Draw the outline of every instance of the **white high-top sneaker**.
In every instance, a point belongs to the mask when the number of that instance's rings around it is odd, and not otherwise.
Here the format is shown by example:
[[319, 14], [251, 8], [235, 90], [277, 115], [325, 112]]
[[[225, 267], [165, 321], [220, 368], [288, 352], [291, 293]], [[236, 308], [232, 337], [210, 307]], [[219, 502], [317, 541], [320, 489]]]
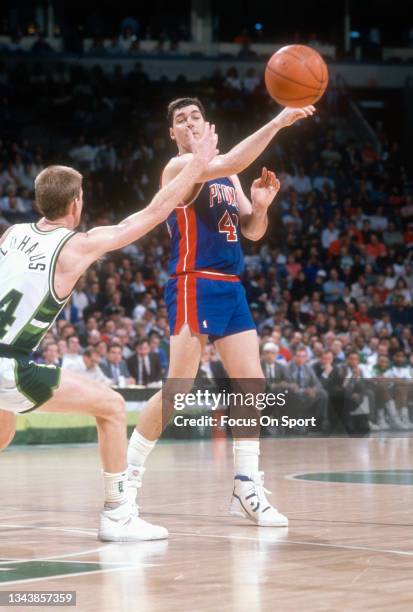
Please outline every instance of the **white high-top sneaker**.
[[248, 518], [260, 526], [288, 527], [288, 519], [269, 503], [266, 497], [270, 492], [264, 488], [264, 472], [260, 471], [252, 478], [242, 475], [235, 476], [234, 481], [234, 487], [229, 512], [230, 515]]
[[128, 501], [114, 509], [103, 510], [100, 516], [100, 524], [98, 534], [98, 539], [102, 541], [123, 542], [129, 542], [155, 540], [160, 540], [168, 537], [168, 532], [166, 528], [148, 523], [139, 517], [135, 506]]
[[136, 506], [137, 512], [139, 515], [139, 506], [137, 500], [138, 491], [142, 486], [143, 475], [144, 475], [146, 468], [142, 466], [141, 467], [129, 465], [128, 468], [128, 477], [126, 495], [127, 493], [128, 500]]

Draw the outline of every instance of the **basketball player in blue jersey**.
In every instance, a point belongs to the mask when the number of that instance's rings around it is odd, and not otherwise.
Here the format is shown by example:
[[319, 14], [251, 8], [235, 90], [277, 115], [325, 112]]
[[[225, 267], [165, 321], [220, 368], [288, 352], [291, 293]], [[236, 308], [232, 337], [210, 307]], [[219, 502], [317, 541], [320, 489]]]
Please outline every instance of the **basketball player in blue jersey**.
[[[258, 337], [239, 276], [243, 270], [243, 257], [240, 241], [241, 235], [255, 242], [263, 237], [267, 228], [267, 210], [281, 186], [274, 174], [263, 169], [261, 177], [253, 182], [251, 189], [251, 202], [244, 193], [237, 175], [258, 158], [280, 129], [312, 115], [316, 111], [313, 106], [295, 109], [285, 108], [272, 120], [226, 153], [211, 161], [199, 184], [188, 190], [181, 204], [168, 217], [167, 223], [172, 242], [169, 271], [171, 276], [164, 291], [171, 332], [169, 379], [193, 380], [197, 373], [201, 354], [209, 336], [213, 339], [229, 376], [234, 379], [264, 379], [260, 363]], [[263, 472], [259, 471], [259, 439], [235, 439], [233, 447], [234, 457], [234, 486], [230, 509], [230, 514], [243, 516], [262, 526], [288, 526], [288, 520], [267, 501], [263, 484]], [[162, 185], [168, 184], [191, 160], [190, 144], [191, 138], [200, 138], [204, 132], [206, 120], [203, 106], [197, 98], [183, 98], [171, 102], [168, 108], [168, 119], [170, 123], [170, 136], [176, 143], [179, 152], [165, 167], [162, 177]], [[159, 391], [149, 401], [140, 415], [138, 424], [129, 443], [128, 453], [130, 496], [136, 497], [137, 489], [141, 487], [145, 461], [162, 431], [162, 397]]]

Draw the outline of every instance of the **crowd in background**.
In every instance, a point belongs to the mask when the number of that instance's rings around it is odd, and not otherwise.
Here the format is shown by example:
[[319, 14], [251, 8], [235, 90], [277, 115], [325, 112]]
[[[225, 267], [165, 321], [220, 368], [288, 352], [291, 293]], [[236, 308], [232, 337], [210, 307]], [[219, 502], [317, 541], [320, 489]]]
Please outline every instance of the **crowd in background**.
[[[326, 429], [344, 404], [348, 427], [362, 417], [370, 429], [410, 429], [408, 380], [413, 373], [413, 186], [398, 141], [389, 141], [383, 128], [378, 135], [381, 143], [380, 155], [371, 142], [357, 142], [337, 119], [345, 108], [345, 101], [332, 87], [315, 118], [283, 131], [255, 165], [241, 176], [245, 191], [263, 163], [276, 170], [282, 188], [270, 212], [269, 228], [264, 240], [245, 243], [245, 270], [242, 279], [260, 338], [264, 373], [270, 386], [289, 388], [296, 399], [296, 412], [303, 415], [315, 409]], [[119, 65], [109, 76], [96, 67], [88, 72], [79, 67], [57, 63], [48, 70], [40, 65], [17, 65], [12, 71], [0, 65], [0, 118], [8, 120], [0, 146], [0, 230], [16, 222], [36, 220], [37, 214], [33, 202], [33, 179], [44, 166], [53, 162], [70, 164], [83, 172], [86, 209], [81, 228], [116, 222], [130, 212], [142, 208], [156, 191], [163, 163], [173, 152], [162, 112], [169, 100], [180, 95], [199, 95], [216, 123], [224, 151], [271, 117], [275, 110], [253, 70], [240, 75], [234, 67], [227, 75], [217, 74], [196, 84], [184, 81], [151, 83], [139, 63], [131, 74], [124, 75]], [[161, 225], [148, 236], [95, 264], [79, 282], [72, 298], [34, 356], [44, 363], [58, 363], [121, 387], [131, 384], [158, 386], [168, 370], [169, 330], [162, 290], [168, 277], [169, 236]], [[214, 346], [208, 345], [203, 354], [198, 378], [208, 384], [225, 375]], [[31, 91], [32, 106], [22, 103]]]

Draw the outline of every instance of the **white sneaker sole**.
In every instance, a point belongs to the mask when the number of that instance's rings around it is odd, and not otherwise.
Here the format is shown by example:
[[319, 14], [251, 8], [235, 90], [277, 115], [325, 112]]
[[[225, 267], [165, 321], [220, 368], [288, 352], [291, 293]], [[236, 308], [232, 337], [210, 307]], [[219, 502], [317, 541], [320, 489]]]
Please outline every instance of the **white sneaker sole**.
[[252, 516], [245, 511], [242, 507], [241, 503], [237, 498], [233, 496], [228, 514], [231, 516], [234, 516], [248, 519], [258, 526], [267, 527], [288, 527], [289, 522], [287, 517], [280, 514], [279, 519], [271, 520], [265, 520], [265, 517], [261, 515], [259, 518]]
[[143, 534], [142, 535], [124, 534], [117, 535], [112, 533], [102, 531], [98, 533], [98, 540], [105, 542], [139, 542], [148, 541], [163, 540], [169, 537], [168, 531], [165, 528], [165, 533], [160, 533], [159, 535]]

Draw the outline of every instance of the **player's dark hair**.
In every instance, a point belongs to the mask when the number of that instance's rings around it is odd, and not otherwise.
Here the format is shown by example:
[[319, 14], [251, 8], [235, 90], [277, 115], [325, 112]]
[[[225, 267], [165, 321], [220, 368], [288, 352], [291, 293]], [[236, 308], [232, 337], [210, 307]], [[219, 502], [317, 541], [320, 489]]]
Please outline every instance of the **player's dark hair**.
[[170, 126], [172, 126], [175, 111], [182, 108], [192, 105], [197, 106], [201, 114], [204, 119], [206, 118], [206, 114], [205, 109], [201, 101], [197, 98], [187, 97], [179, 98], [172, 101], [168, 104], [167, 113], [167, 120]]

